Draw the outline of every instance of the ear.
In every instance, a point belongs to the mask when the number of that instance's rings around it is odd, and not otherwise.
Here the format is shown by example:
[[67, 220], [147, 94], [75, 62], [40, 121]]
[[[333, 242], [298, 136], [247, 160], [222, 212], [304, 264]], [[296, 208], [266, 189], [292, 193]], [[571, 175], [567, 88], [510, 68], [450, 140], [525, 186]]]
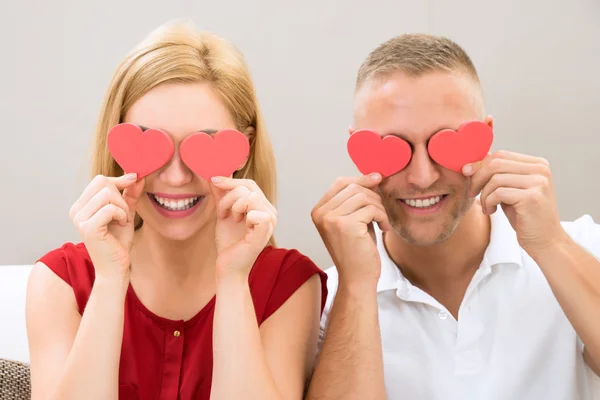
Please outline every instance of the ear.
[[350, 126], [348, 128], [349, 135], [351, 135], [357, 130], [354, 127]]
[[490, 128], [494, 129], [494, 120], [493, 116], [488, 114], [485, 118], [483, 122], [490, 126]]

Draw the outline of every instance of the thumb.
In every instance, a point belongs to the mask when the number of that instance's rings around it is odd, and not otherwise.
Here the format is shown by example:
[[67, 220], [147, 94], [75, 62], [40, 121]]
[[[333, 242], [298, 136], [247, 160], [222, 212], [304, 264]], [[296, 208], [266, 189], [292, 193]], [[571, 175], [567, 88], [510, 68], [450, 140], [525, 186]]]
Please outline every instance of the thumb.
[[123, 194], [123, 198], [128, 206], [129, 212], [128, 220], [133, 221], [135, 217], [136, 211], [136, 207], [143, 192], [144, 187], [145, 183], [145, 178], [142, 179], [129, 186], [124, 189]]
[[356, 183], [366, 188], [373, 188], [380, 184], [382, 180], [383, 179], [381, 174], [376, 172], [367, 175], [363, 175], [357, 178], [357, 179]]
[[210, 186], [211, 195], [212, 195], [214, 201], [216, 213], [218, 219], [223, 219], [227, 217], [227, 213], [223, 213], [219, 208], [219, 204], [221, 200], [227, 192], [227, 191], [220, 188], [211, 183]]
[[107, 177], [108, 181], [112, 184], [120, 191], [121, 191], [129, 187], [136, 182], [137, 174], [135, 173], [131, 173], [116, 177]]

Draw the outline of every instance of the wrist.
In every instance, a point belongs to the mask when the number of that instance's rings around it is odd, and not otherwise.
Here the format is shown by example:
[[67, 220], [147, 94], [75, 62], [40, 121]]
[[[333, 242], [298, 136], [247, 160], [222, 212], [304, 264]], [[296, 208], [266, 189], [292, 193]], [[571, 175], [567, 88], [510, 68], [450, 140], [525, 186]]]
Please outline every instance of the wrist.
[[250, 270], [235, 268], [219, 267], [221, 266], [217, 265], [216, 272], [216, 281], [217, 285], [226, 284], [241, 284], [246, 285], [248, 284], [249, 274]]
[[120, 274], [117, 273], [109, 275], [99, 274], [95, 275], [94, 286], [96, 288], [113, 292], [120, 292], [124, 293], [127, 291], [130, 281], [129, 274]]
[[542, 244], [522, 247], [527, 253], [537, 264], [544, 263], [544, 260], [550, 260], [555, 259], [568, 250], [570, 246], [574, 244], [572, 238], [563, 230], [551, 239]]
[[369, 294], [377, 294], [378, 279], [371, 278], [369, 279], [359, 279], [351, 280], [340, 276], [338, 290], [342, 290], [346, 292], [353, 297], [363, 297]]

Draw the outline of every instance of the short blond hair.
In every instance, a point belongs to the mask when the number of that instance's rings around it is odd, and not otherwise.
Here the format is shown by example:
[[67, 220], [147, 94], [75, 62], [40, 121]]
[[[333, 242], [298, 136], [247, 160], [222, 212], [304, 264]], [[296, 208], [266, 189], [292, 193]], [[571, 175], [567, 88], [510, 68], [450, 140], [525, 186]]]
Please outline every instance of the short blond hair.
[[[248, 134], [250, 142], [250, 154], [247, 162], [242, 169], [234, 173], [234, 178], [244, 178], [254, 180], [271, 203], [275, 204], [276, 186], [275, 159], [271, 144], [252, 80], [243, 55], [233, 44], [210, 33], [197, 30], [189, 21], [170, 21], [152, 32], [126, 56], [117, 68], [107, 89], [96, 126], [92, 168], [92, 175], [118, 176], [124, 173], [112, 157], [107, 147], [107, 134], [114, 125], [121, 123], [131, 106], [145, 94], [158, 85], [169, 83], [185, 83], [208, 82], [219, 95], [231, 114], [239, 130]], [[136, 227], [140, 226], [143, 221], [136, 215]]]
[[463, 48], [448, 38], [426, 34], [404, 34], [388, 40], [373, 50], [359, 68], [356, 84], [356, 92], [367, 82], [374, 78], [398, 71], [402, 72], [412, 77], [417, 77], [434, 72], [461, 72], [465, 73], [479, 83], [478, 73], [470, 57]]

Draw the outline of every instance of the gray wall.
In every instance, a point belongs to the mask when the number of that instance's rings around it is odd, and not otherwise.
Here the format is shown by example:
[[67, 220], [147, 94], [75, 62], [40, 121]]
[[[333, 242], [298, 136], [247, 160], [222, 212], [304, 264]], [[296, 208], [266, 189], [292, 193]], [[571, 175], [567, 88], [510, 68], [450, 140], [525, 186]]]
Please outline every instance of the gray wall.
[[552, 164], [561, 218], [573, 219], [587, 212], [600, 222], [600, 186], [594, 172], [600, 170], [600, 134], [595, 117], [600, 109], [600, 4], [597, 0], [572, 0], [554, 5], [542, 0], [473, 1], [345, 0], [306, 0], [294, 3], [272, 0], [218, 2], [178, 0], [164, 1], [39, 1], [2, 2], [1, 9], [0, 39], [2, 88], [0, 92], [0, 120], [1, 124], [0, 171], [2, 190], [0, 201], [0, 264], [26, 264], [65, 241], [79, 240], [68, 216], [68, 209], [87, 183], [91, 134], [105, 88], [114, 69], [125, 53], [155, 27], [169, 19], [185, 17], [237, 44], [247, 57], [274, 142], [278, 162], [280, 223], [276, 232], [281, 246], [298, 248], [325, 269], [331, 262], [310, 219], [310, 210], [337, 175], [357, 173], [345, 152], [355, 74], [362, 59], [379, 43], [402, 32], [427, 32], [445, 35], [462, 44], [473, 58], [480, 73], [489, 110], [497, 122], [495, 147], [546, 157]]

